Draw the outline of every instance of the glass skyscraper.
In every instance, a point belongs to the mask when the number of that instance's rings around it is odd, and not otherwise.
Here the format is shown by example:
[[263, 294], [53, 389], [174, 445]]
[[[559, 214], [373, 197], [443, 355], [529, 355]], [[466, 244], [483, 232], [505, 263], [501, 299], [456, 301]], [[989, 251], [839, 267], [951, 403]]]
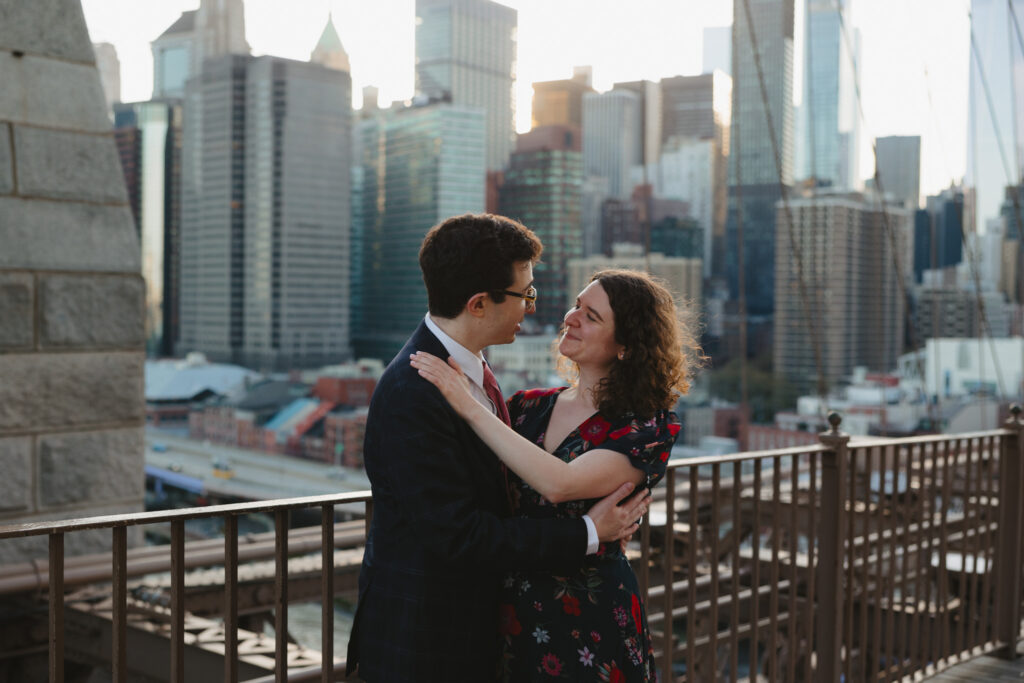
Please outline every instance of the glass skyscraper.
[[[965, 183], [975, 194], [973, 222], [968, 218], [966, 227], [972, 231], [982, 228], [988, 219], [998, 216], [1006, 187], [1018, 184], [1024, 159], [1024, 53], [1015, 33], [1014, 19], [1010, 14], [1009, 5], [1013, 8], [1020, 26], [1024, 29], [1024, 0], [971, 0], [972, 31], [978, 51], [971, 50], [968, 102], [968, 150]], [[987, 83], [993, 111], [989, 110], [982, 75]]]
[[[145, 306], [145, 329], [147, 353], [154, 356], [172, 356], [178, 331], [178, 264], [180, 245], [182, 110], [181, 100], [170, 99], [115, 105], [115, 134], [122, 156], [129, 200], [134, 210], [142, 255], [142, 274], [146, 283]], [[124, 162], [130, 158], [133, 168]]]
[[608, 197], [620, 199], [628, 199], [632, 194], [631, 169], [643, 163], [643, 116], [642, 97], [631, 90], [617, 89], [604, 93], [588, 93], [583, 96], [583, 141], [582, 148], [585, 175], [605, 178], [608, 182]]
[[[794, 137], [793, 96], [794, 0], [749, 0], [751, 16], [747, 17], [746, 0], [734, 0], [732, 117], [731, 122], [729, 176], [729, 212], [727, 220], [725, 259], [730, 298], [738, 298], [739, 253], [737, 228], [741, 220], [743, 229], [743, 262], [748, 313], [757, 316], [770, 316], [774, 309], [774, 263], [776, 223], [775, 203], [781, 198], [781, 185], [792, 186]], [[750, 26], [754, 29], [767, 100], [762, 98]], [[772, 143], [773, 135], [778, 147], [778, 161]]]
[[488, 0], [416, 0], [416, 60], [415, 73], [416, 91], [431, 99], [483, 109], [486, 119], [486, 171], [502, 170], [507, 162], [515, 140], [515, 103], [517, 10]]
[[[824, 184], [840, 189], [855, 189], [859, 182], [858, 154], [860, 125], [856, 101], [856, 73], [853, 67], [853, 58], [859, 58], [859, 31], [850, 27], [851, 0], [806, 0], [804, 56], [805, 62], [799, 145], [798, 174], [800, 178], [815, 178], [819, 185]], [[844, 22], [855, 46], [851, 52], [843, 35]]]
[[427, 312], [427, 298], [418, 261], [419, 248], [428, 229], [447, 217], [469, 212], [480, 213], [485, 209], [485, 164], [486, 116], [480, 109], [437, 103], [428, 105], [380, 111], [358, 123], [356, 133], [358, 193], [354, 196], [357, 240], [361, 246], [362, 292], [352, 319], [357, 321], [352, 334], [356, 356], [391, 360]]
[[535, 283], [540, 297], [535, 314], [527, 319], [540, 326], [550, 325], [556, 328], [560, 325], [567, 308], [576, 293], [568, 291], [567, 266], [569, 260], [583, 257], [582, 195], [583, 185], [582, 159], [579, 129], [574, 126], [544, 126], [520, 135], [501, 189], [500, 212], [521, 222], [534, 231], [544, 244], [542, 259], [534, 268]]
[[271, 57], [253, 58], [236, 55], [205, 61], [202, 73], [187, 84], [183, 172], [182, 282], [180, 354], [197, 349], [215, 358], [252, 366], [278, 369], [335, 363], [350, 357], [349, 330], [351, 79], [348, 73], [319, 65]]

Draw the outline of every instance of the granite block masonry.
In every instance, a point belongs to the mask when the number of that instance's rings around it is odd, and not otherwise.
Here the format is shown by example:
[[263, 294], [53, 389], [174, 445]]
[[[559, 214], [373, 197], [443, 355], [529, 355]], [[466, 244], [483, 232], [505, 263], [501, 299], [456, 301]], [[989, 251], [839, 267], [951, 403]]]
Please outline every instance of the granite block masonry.
[[[89, 36], [79, 0], [0, 0], [0, 129], [0, 315], [0, 469], [0, 524], [89, 516], [101, 513], [142, 511], [144, 490], [143, 428], [144, 294], [139, 249]], [[0, 542], [0, 564], [45, 557], [45, 538], [26, 542]], [[68, 535], [68, 554], [104, 552], [110, 545], [110, 534]]]

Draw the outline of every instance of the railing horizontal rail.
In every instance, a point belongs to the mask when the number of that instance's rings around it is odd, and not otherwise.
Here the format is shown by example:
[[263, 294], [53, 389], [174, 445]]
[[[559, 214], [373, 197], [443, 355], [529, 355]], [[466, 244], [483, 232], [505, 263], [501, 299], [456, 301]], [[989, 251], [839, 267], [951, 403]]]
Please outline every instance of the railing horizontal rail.
[[670, 460], [667, 464], [668, 468], [677, 469], [697, 467], [711, 465], [724, 465], [739, 462], [748, 462], [800, 455], [819, 454], [828, 450], [822, 445], [808, 445], [774, 450], [752, 451], [721, 455], [680, 458]]
[[230, 504], [166, 511], [159, 511], [102, 516], [43, 522], [37, 522], [0, 526], [0, 539], [33, 536], [96, 529], [104, 529], [197, 519], [220, 516], [305, 508], [328, 504], [336, 505], [365, 503], [373, 499], [369, 490], [346, 493]]
[[[48, 571], [45, 565], [33, 563], [17, 563], [0, 567], [0, 595], [18, 593], [45, 587], [48, 577]], [[67, 558], [64, 563], [64, 585], [68, 587], [101, 581], [110, 578], [110, 554], [93, 554]], [[169, 545], [156, 545], [128, 549], [127, 556], [126, 577], [132, 577], [169, 571], [170, 567]], [[224, 539], [204, 539], [186, 542], [184, 569], [218, 564], [224, 557]], [[236, 552], [238, 562], [248, 562], [273, 557], [275, 552], [274, 531], [246, 535]], [[319, 526], [290, 530], [289, 547], [293, 554], [302, 554], [320, 550], [322, 546], [322, 530]], [[334, 547], [352, 547], [363, 544], [365, 534], [363, 521], [353, 521], [334, 524]], [[226, 528], [225, 536], [229, 538], [233, 535]]]

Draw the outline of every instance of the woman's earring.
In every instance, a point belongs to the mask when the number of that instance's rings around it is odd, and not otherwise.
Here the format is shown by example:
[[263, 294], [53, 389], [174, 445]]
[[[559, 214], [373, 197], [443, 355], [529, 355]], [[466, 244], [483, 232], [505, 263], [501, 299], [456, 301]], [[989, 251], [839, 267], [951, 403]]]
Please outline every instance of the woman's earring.
[[620, 361], [624, 360], [625, 356], [625, 351], [621, 349], [618, 353], [618, 358]]

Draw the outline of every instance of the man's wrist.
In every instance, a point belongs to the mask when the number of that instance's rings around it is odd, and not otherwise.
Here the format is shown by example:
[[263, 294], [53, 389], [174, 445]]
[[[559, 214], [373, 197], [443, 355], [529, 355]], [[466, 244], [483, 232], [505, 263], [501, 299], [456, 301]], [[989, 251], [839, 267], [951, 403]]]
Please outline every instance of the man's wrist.
[[586, 525], [588, 536], [588, 541], [586, 555], [592, 555], [597, 553], [600, 543], [595, 524], [589, 515], [583, 515], [582, 518]]

